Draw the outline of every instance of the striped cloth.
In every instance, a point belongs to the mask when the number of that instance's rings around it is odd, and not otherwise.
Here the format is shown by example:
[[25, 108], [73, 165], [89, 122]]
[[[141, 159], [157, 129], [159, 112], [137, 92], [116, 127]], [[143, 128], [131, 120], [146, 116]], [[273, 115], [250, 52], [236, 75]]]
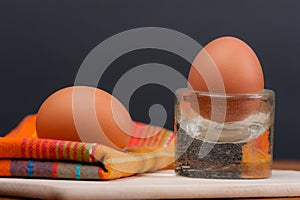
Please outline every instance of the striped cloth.
[[[31, 115], [24, 118], [19, 125], [6, 136], [0, 139], [0, 176], [52, 178], [77, 179], [111, 180], [136, 174], [171, 167], [174, 159], [174, 144], [173, 139], [174, 135], [172, 131], [152, 126], [147, 126], [141, 123], [134, 123], [133, 128], [133, 135], [130, 140], [125, 151], [118, 151], [103, 145], [97, 144], [68, 141], [44, 139], [37, 138], [35, 126], [36, 115]], [[154, 135], [147, 138], [149, 134]]]

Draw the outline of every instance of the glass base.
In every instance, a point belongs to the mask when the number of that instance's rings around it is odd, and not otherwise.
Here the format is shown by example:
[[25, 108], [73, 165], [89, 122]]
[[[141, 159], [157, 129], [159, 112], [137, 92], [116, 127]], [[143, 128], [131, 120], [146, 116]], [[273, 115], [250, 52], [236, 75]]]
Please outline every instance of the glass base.
[[216, 179], [265, 179], [271, 177], [271, 172], [272, 171], [268, 170], [264, 172], [263, 171], [263, 175], [261, 174], [257, 176], [238, 176], [240, 175], [236, 173], [232, 173], [216, 172], [206, 172], [194, 170], [183, 170], [175, 169], [175, 171], [176, 175], [193, 178], [197, 178]]
[[180, 129], [177, 131], [176, 144], [176, 152], [175, 171], [177, 175], [189, 177], [200, 178], [229, 179], [252, 179], [267, 178], [271, 176], [271, 167], [272, 157], [270, 153], [270, 139], [269, 131], [267, 131], [259, 137], [250, 141], [243, 143], [229, 143], [213, 144], [214, 146], [203, 158], [199, 157], [199, 152], [202, 146], [211, 145], [210, 143], [191, 137], [184, 130]]

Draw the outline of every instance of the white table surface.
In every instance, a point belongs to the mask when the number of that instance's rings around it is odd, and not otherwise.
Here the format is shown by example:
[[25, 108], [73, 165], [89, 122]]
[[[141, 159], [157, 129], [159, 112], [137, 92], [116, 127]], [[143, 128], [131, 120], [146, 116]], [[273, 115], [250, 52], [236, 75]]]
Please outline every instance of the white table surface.
[[141, 199], [184, 198], [228, 198], [251, 197], [273, 197], [300, 196], [300, 172], [295, 171], [273, 170], [273, 174], [271, 178], [267, 179], [243, 180], [228, 180], [202, 179], [190, 178], [175, 176], [173, 170], [164, 170], [153, 173], [147, 173], [112, 181], [80, 181], [58, 180], [32, 179], [0, 178], [0, 195], [7, 195], [33, 198], [52, 199]]

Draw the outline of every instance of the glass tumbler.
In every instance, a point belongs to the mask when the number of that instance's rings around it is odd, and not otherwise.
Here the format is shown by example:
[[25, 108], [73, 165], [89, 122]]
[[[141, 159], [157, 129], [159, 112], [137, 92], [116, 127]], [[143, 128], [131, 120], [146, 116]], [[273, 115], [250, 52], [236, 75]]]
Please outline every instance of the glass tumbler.
[[214, 94], [205, 92], [195, 91], [184, 88], [176, 91], [174, 132], [176, 133], [175, 146], [175, 173], [182, 176], [204, 178], [235, 179], [243, 179], [266, 178], [271, 177], [271, 172], [273, 141], [273, 133], [275, 101], [275, 95], [273, 91], [265, 89], [263, 92], [254, 94]]

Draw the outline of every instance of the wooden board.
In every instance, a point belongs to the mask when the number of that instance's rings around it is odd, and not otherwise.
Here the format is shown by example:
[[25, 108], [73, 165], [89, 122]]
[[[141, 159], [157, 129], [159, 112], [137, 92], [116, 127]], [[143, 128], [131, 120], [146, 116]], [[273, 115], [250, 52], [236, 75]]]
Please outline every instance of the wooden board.
[[176, 176], [172, 170], [164, 170], [159, 172], [142, 174], [127, 178], [111, 181], [79, 181], [57, 180], [33, 179], [0, 178], [0, 195], [7, 195], [34, 198], [51, 199], [98, 199], [102, 198], [107, 199], [141, 199], [176, 198], [225, 198], [258, 197], [273, 197], [300, 196], [300, 172], [294, 171], [274, 170], [272, 178], [267, 179], [247, 180], [228, 180], [200, 179], [188, 178]]

